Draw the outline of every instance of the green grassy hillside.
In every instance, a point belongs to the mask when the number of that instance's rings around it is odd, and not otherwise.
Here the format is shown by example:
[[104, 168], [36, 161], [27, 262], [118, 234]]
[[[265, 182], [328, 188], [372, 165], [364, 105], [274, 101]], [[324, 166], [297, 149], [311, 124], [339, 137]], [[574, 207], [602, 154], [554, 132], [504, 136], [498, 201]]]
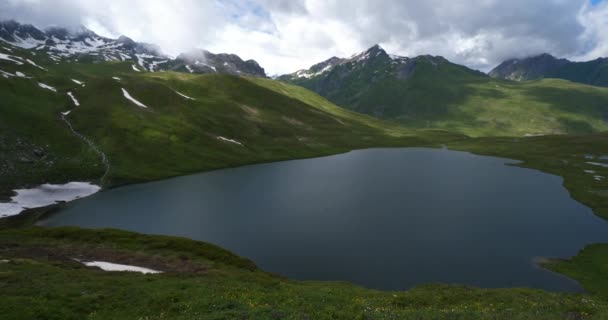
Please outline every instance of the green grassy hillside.
[[[589, 294], [560, 294], [525, 288], [503, 289], [485, 289], [463, 286], [438, 284], [421, 286], [407, 291], [393, 292], [372, 290], [349, 284], [335, 282], [293, 281], [263, 272], [250, 262], [214, 246], [185, 239], [162, 236], [149, 236], [114, 230], [84, 230], [73, 228], [8, 230], [0, 231], [0, 258], [7, 260], [0, 262], [0, 313], [3, 319], [285, 319], [552, 319], [604, 319], [608, 314], [608, 289], [603, 279], [607, 271], [606, 247], [590, 247], [575, 259], [550, 265], [555, 269], [575, 277], [589, 290]], [[108, 272], [86, 267], [73, 259], [113, 261], [163, 270], [163, 274], [151, 275], [123, 272]]]
[[540, 134], [577, 134], [599, 132], [608, 130], [606, 119], [608, 112], [608, 88], [595, 87], [569, 82], [564, 80], [548, 79], [530, 82], [518, 82], [491, 78], [484, 74], [450, 62], [440, 57], [422, 56], [410, 59], [402, 58], [395, 60], [379, 49], [375, 49], [367, 60], [345, 62], [334, 67], [330, 71], [305, 77], [295, 75], [283, 76], [281, 80], [313, 90], [340, 106], [384, 119], [394, 120], [410, 128], [427, 128], [442, 129], [474, 136], [518, 136]]
[[[1, 116], [0, 153], [5, 169], [0, 187], [5, 193], [13, 187], [50, 181], [59, 182], [71, 179], [97, 179], [103, 175], [105, 169], [98, 154], [72, 133], [60, 115], [63, 111], [72, 110], [66, 117], [76, 131], [87, 138], [106, 154], [111, 167], [102, 184], [108, 186], [158, 179], [195, 172], [252, 163], [317, 156], [374, 146], [425, 145], [437, 137], [451, 135], [430, 131], [415, 131], [342, 109], [311, 92], [294, 86], [280, 84], [271, 80], [223, 75], [196, 75], [181, 73], [141, 73], [133, 71], [129, 63], [77, 63], [49, 64], [25, 51], [11, 53], [12, 55], [34, 59], [49, 70], [45, 71], [28, 64], [19, 65], [0, 59], [0, 70], [11, 73], [22, 72], [30, 78], [14, 77], [0, 77], [0, 109]], [[149, 108], [141, 108], [123, 96], [123, 88], [134, 98]], [[39, 82], [54, 87], [56, 92], [40, 87]], [[76, 107], [67, 92], [72, 93], [81, 106]], [[71, 78], [83, 82], [85, 86], [74, 83]]]

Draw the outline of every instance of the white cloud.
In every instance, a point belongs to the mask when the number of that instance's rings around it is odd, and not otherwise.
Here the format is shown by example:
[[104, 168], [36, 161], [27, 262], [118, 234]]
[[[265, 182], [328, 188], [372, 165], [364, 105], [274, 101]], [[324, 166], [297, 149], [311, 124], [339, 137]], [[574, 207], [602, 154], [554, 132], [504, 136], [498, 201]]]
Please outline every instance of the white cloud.
[[105, 36], [126, 35], [140, 41], [158, 44], [169, 53], [174, 55], [194, 47], [206, 48], [211, 51], [236, 53], [245, 59], [255, 59], [271, 74], [291, 72], [334, 56], [348, 56], [378, 43], [391, 53], [412, 56], [423, 54], [441, 55], [455, 62], [479, 69], [487, 70], [505, 59], [547, 52], [560, 57], [587, 59], [608, 55], [608, 6], [606, 2], [592, 5], [586, 0], [387, 0], [134, 0], [0, 0], [0, 19], [12, 18], [42, 26], [83, 24]]
[[601, 56], [603, 57], [608, 56], [608, 2], [602, 2], [596, 5], [585, 5], [580, 11], [577, 18], [580, 24], [584, 26], [585, 31], [580, 36], [580, 50], [578, 54], [574, 59], [577, 60], [587, 60], [594, 59]]

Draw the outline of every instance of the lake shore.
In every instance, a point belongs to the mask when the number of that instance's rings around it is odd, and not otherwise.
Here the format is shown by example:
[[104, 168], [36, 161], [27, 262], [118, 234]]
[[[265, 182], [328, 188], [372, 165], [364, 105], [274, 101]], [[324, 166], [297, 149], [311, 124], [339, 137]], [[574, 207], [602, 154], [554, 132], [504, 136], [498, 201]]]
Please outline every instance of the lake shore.
[[[608, 270], [604, 270], [607, 245], [599, 244], [587, 247], [571, 260], [555, 262], [545, 266], [579, 281], [588, 293], [583, 295], [552, 294], [532, 289], [485, 289], [450, 286], [432, 285], [397, 293], [381, 293], [349, 285], [323, 282], [294, 282], [280, 278], [259, 277], [254, 274], [225, 271], [219, 273], [232, 274], [238, 279], [249, 279], [251, 285], [248, 290], [256, 296], [247, 295], [234, 299], [217, 298], [200, 300], [195, 303], [236, 303], [235, 308], [244, 314], [268, 314], [274, 310], [280, 310], [285, 314], [332, 314], [327, 308], [337, 307], [342, 311], [333, 311], [337, 318], [349, 318], [364, 314], [403, 315], [432, 318], [447, 314], [512, 319], [516, 313], [522, 320], [527, 315], [542, 319], [600, 316], [607, 313], [608, 283], [601, 280]], [[520, 166], [529, 167], [564, 177], [564, 184], [573, 198], [591, 207], [596, 214], [606, 218], [604, 206], [605, 196], [600, 193], [583, 192], [585, 189], [602, 190], [604, 183], [598, 182], [589, 183], [586, 176], [579, 174], [585, 168], [583, 155], [608, 153], [599, 147], [598, 139], [606, 139], [601, 135], [593, 135], [586, 137], [528, 137], [523, 145], [511, 139], [495, 138], [447, 143], [448, 148], [521, 160]], [[3, 229], [0, 233], [4, 243], [14, 244], [21, 236], [24, 241], [48, 241], [47, 237], [33, 234], [51, 232], [65, 233], [64, 228], [54, 229], [24, 228], [23, 235], [15, 236], [16, 229]], [[77, 230], [78, 238], [69, 237], [62, 240], [62, 246], [81, 246], [79, 238], [94, 238], [107, 232], [98, 245], [114, 247], [113, 239], [120, 239], [112, 231]], [[287, 281], [290, 293], [275, 293], [285, 297], [274, 303], [275, 307], [269, 309], [263, 307], [269, 296], [261, 291], [259, 285], [269, 282], [278, 284]], [[223, 292], [232, 292], [240, 285], [224, 276], [218, 278], [214, 276], [206, 281]], [[294, 294], [306, 300], [325, 299], [323, 304], [312, 303], [313, 309], [293, 307], [289, 301]], [[18, 264], [11, 262], [10, 267], [13, 272], [30, 272], [32, 267], [27, 261], [41, 261], [41, 257], [31, 257]], [[55, 270], [58, 278], [44, 282], [44, 287], [53, 287], [68, 280], [62, 266]], [[31, 225], [40, 210], [50, 215], [57, 206], [29, 211], [22, 216], [22, 220], [31, 220], [24, 225]], [[162, 309], [143, 303], [149, 311], [121, 309], [123, 313], [154, 314]], [[116, 279], [129, 279], [133, 285], [141, 283], [136, 276], [115, 275]], [[174, 282], [173, 276], [162, 275], [160, 281], [164, 286]], [[90, 277], [89, 281], [97, 281], [97, 274], [78, 271], [80, 275]], [[213, 314], [225, 314], [227, 309], [210, 309]], [[562, 151], [556, 153], [552, 145], [565, 145]], [[352, 305], [352, 299], [360, 299], [368, 303]], [[166, 248], [163, 254], [174, 255], [177, 251]], [[0, 259], [10, 258], [11, 253], [5, 250]], [[136, 242], [129, 242], [121, 245], [133, 249]], [[248, 301], [257, 301], [258, 307], [248, 307]], [[333, 292], [333, 299], [320, 293]], [[19, 296], [17, 288], [11, 287], [10, 291]], [[165, 238], [158, 236], [148, 236], [159, 241]], [[105, 315], [105, 306], [96, 310]], [[430, 298], [437, 295], [444, 297], [438, 300]], [[367, 307], [374, 311], [365, 313]], [[28, 286], [34, 285], [23, 279]]]

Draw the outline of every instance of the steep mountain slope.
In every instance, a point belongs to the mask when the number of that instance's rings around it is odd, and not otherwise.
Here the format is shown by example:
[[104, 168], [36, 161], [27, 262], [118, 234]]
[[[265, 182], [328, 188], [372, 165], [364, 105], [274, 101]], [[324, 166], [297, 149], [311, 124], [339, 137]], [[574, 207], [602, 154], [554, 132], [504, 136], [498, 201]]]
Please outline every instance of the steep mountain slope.
[[347, 59], [333, 58], [312, 67], [308, 70], [301, 70], [277, 79], [311, 89], [335, 103], [353, 110], [382, 118], [395, 120], [412, 127], [447, 129], [473, 135], [510, 135], [576, 133], [603, 131], [608, 128], [604, 118], [608, 112], [608, 90], [569, 83], [564, 81], [545, 80], [533, 83], [522, 83], [493, 79], [484, 74], [450, 62], [441, 57], [423, 56], [411, 58], [388, 55], [379, 45]]
[[181, 55], [174, 59], [162, 53], [158, 46], [134, 41], [128, 37], [122, 36], [117, 39], [111, 39], [100, 36], [85, 28], [78, 30], [70, 30], [63, 28], [52, 28], [42, 31], [31, 25], [26, 25], [13, 21], [0, 21], [0, 44], [9, 47], [16, 47], [42, 53], [46, 53], [45, 57], [56, 63], [72, 61], [77, 62], [90, 62], [129, 61], [133, 63], [131, 67], [135, 71], [165, 71], [170, 70], [197, 73], [218, 73], [239, 74], [266, 77], [264, 70], [253, 60], [244, 61], [234, 54], [213, 54], [207, 51], [200, 50]]
[[[412, 116], [422, 116], [434, 114], [438, 111], [429, 103], [422, 103], [430, 92], [423, 86], [428, 82], [436, 83], [450, 80], [472, 82], [483, 80], [485, 75], [467, 68], [453, 64], [441, 57], [423, 56], [413, 58], [390, 56], [377, 44], [366, 51], [346, 59], [333, 58], [312, 67], [308, 70], [301, 70], [289, 75], [282, 76], [277, 79], [291, 83], [301, 85], [314, 91], [340, 105], [348, 107], [353, 110], [385, 118], [396, 118]], [[459, 93], [449, 88], [436, 87], [443, 92], [435, 92], [434, 96], [449, 100], [456, 97]]]
[[489, 75], [494, 78], [514, 80], [518, 81], [533, 80], [544, 78], [558, 78], [568, 80], [575, 82], [599, 86], [608, 86], [608, 58], [599, 58], [591, 61], [583, 62], [574, 62], [564, 59], [558, 59], [548, 54], [543, 54], [523, 59], [513, 59], [505, 61], [491, 71]]

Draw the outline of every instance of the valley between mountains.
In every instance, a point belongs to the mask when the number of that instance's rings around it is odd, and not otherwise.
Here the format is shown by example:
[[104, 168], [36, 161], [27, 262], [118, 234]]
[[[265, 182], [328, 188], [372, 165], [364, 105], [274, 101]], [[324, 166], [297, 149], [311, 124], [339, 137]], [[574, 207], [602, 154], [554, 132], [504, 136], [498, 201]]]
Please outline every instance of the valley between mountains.
[[[75, 32], [58, 28], [43, 30], [13, 21], [0, 22], [0, 202], [7, 203], [17, 190], [84, 180], [105, 189], [242, 165], [325, 156], [359, 149], [389, 147], [415, 147], [444, 148], [522, 161], [514, 165], [560, 176], [571, 197], [592, 209], [597, 216], [608, 219], [608, 88], [604, 87], [605, 59], [590, 63], [557, 62], [558, 67], [518, 67], [533, 64], [533, 60], [506, 62], [488, 75], [434, 56], [404, 57], [390, 55], [378, 45], [348, 58], [333, 57], [310, 68], [271, 79], [257, 62], [233, 55], [197, 50], [172, 57], [162, 54], [159, 48], [126, 38], [108, 39], [87, 30]], [[292, 280], [260, 270], [254, 262], [211, 244], [175, 237], [148, 235], [110, 229], [92, 230], [72, 227], [42, 228], [35, 223], [64, 204], [60, 203], [0, 219], [0, 313], [10, 319], [198, 319], [242, 318], [247, 319], [438, 319], [600, 319], [608, 315], [608, 244], [590, 245], [570, 260], [543, 260], [542, 266], [577, 280], [586, 291], [582, 293], [559, 293], [527, 288], [485, 289], [463, 285], [431, 284], [397, 292], [371, 290], [348, 283]], [[164, 271], [159, 274], [105, 272], [88, 268], [78, 261], [100, 260]]]

